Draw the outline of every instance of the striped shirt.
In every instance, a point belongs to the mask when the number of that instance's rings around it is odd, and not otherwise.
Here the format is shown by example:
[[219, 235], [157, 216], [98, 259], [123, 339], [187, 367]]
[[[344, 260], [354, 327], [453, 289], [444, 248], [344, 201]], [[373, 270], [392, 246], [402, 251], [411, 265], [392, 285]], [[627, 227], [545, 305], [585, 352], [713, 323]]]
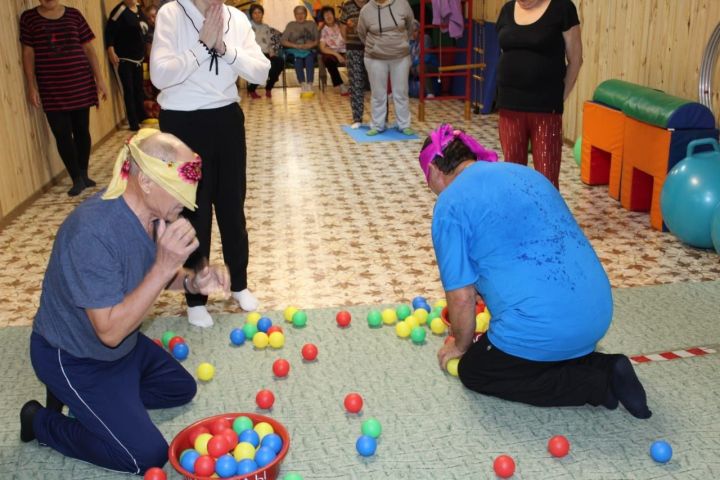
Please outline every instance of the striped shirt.
[[79, 10], [66, 6], [63, 16], [58, 19], [48, 19], [40, 15], [36, 8], [24, 11], [20, 20], [20, 40], [22, 44], [33, 48], [35, 55], [35, 75], [44, 111], [71, 111], [89, 107], [98, 104], [97, 89], [89, 61], [82, 46], [96, 38]]

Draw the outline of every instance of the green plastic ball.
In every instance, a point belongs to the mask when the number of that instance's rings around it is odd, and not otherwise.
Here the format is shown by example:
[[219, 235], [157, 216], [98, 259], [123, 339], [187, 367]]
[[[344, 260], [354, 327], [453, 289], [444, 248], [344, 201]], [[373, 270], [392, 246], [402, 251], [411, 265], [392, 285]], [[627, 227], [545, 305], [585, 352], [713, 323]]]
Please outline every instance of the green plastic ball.
[[232, 425], [233, 430], [238, 434], [239, 434], [247, 430], [253, 429], [253, 424], [252, 420], [248, 417], [244, 416], [240, 416], [235, 418]]
[[306, 326], [307, 322], [307, 315], [304, 311], [300, 310], [293, 314], [292, 321], [293, 325], [298, 328], [300, 328]]
[[576, 163], [579, 167], [581, 165], [582, 147], [582, 136], [578, 137], [574, 145], [573, 150], [573, 155]]
[[252, 339], [254, 336], [258, 331], [257, 327], [251, 323], [246, 323], [242, 328], [243, 331], [245, 335], [246, 339]]
[[363, 435], [369, 436], [373, 438], [378, 438], [382, 432], [382, 428], [380, 423], [377, 419], [373, 418], [369, 418], [362, 423], [361, 430]]
[[290, 474], [286, 474], [283, 478], [283, 480], [303, 480], [303, 478], [300, 474], [294, 473], [288, 473]]
[[441, 316], [440, 313], [433, 311], [427, 316], [427, 319], [425, 325], [426, 325], [429, 327], [430, 327], [432, 320]]
[[376, 310], [372, 310], [367, 314], [367, 319], [369, 327], [374, 328], [380, 327], [382, 324], [382, 316], [380, 311]]
[[400, 304], [396, 309], [396, 313], [399, 320], [402, 321], [410, 315], [411, 315], [411, 310], [409, 306], [405, 304]]
[[175, 332], [171, 331], [166, 331], [162, 336], [161, 340], [163, 345], [165, 348], [169, 348], [169, 342], [173, 337], [177, 336]]
[[411, 339], [414, 344], [422, 344], [425, 340], [426, 334], [426, 330], [419, 326], [415, 326], [411, 331], [410, 335]]

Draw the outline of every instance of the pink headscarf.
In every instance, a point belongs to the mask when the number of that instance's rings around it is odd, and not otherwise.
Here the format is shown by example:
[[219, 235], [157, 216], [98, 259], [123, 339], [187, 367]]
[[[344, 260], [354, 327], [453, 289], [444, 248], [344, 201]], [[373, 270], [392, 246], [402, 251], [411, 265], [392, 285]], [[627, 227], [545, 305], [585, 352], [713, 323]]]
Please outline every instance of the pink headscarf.
[[471, 151], [475, 156], [477, 160], [495, 162], [499, 159], [497, 153], [484, 147], [472, 137], [460, 130], [453, 129], [452, 125], [443, 123], [440, 127], [430, 133], [431, 143], [426, 146], [420, 153], [419, 158], [420, 166], [424, 173], [427, 181], [429, 181], [429, 165], [436, 156], [444, 157], [443, 151], [448, 144], [457, 138], [464, 143]]

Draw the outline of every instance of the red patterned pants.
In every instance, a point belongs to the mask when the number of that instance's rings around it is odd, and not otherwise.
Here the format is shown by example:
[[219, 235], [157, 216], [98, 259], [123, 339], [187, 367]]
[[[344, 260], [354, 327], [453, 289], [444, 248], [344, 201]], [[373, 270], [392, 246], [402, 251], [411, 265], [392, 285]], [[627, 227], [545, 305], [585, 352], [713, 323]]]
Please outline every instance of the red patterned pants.
[[549, 113], [522, 112], [500, 109], [499, 114], [499, 135], [505, 161], [527, 165], [528, 161], [528, 141], [531, 140], [534, 168], [541, 173], [559, 189], [559, 174], [561, 161], [562, 143], [562, 114]]

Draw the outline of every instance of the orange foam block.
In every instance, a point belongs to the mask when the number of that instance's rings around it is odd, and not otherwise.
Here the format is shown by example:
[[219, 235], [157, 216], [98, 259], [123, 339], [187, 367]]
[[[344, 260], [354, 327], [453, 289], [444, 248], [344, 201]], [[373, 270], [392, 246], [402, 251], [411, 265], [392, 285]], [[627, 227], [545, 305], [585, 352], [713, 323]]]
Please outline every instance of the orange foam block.
[[613, 109], [598, 103], [588, 101], [584, 103], [581, 163], [581, 180], [588, 185], [598, 185], [609, 184], [608, 193], [612, 198], [619, 199], [620, 195], [621, 179], [624, 145], [625, 122], [626, 118], [622, 111]]

